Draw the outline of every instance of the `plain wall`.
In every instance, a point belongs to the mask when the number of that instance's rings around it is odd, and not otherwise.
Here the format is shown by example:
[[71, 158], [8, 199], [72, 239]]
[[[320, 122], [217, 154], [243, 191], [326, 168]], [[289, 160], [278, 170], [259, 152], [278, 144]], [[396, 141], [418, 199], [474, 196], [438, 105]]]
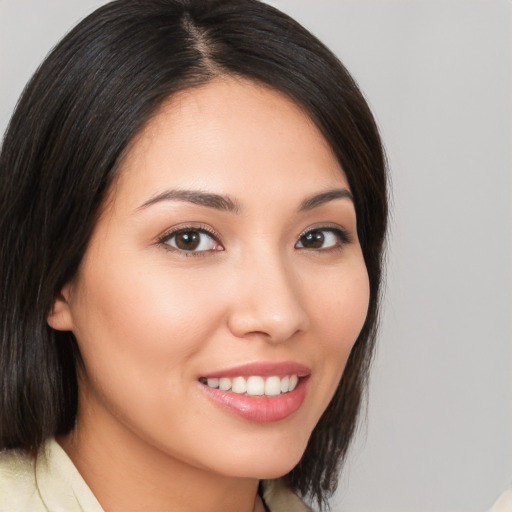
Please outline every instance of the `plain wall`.
[[[387, 285], [380, 340], [371, 383], [367, 420], [357, 439], [332, 504], [333, 511], [374, 512], [484, 512], [512, 479], [512, 217], [511, 213], [512, 179], [512, 77], [512, 2], [505, 0], [279, 0], [270, 2], [302, 22], [333, 49], [355, 76], [373, 107], [387, 147], [391, 167], [393, 215], [388, 248]], [[97, 0], [0, 0], [0, 128], [3, 132], [17, 98], [32, 72], [59, 38], [82, 17], [104, 2]]]

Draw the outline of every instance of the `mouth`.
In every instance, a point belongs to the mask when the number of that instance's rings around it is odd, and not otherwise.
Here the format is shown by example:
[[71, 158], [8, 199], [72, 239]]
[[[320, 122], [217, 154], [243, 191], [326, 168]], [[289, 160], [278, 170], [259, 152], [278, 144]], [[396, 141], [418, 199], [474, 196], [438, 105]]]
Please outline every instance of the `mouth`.
[[286, 394], [292, 391], [296, 388], [299, 381], [298, 375], [293, 374], [281, 377], [276, 375], [265, 378], [257, 375], [246, 377], [240, 376], [232, 378], [226, 377], [213, 377], [211, 378], [201, 377], [198, 381], [212, 389], [218, 389], [222, 391], [230, 391], [234, 393], [246, 396], [263, 396], [272, 397]]
[[305, 400], [311, 370], [303, 365], [292, 363], [273, 364], [257, 363], [233, 368], [202, 376], [198, 380], [201, 388], [214, 404], [227, 411], [246, 420], [258, 423], [267, 423], [281, 420], [290, 416], [300, 408]]

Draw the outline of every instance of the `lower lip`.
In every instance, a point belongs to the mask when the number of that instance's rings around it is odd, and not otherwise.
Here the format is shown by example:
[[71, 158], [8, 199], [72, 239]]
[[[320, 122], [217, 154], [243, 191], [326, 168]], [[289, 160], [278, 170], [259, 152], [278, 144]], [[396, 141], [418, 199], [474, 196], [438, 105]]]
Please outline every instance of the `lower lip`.
[[223, 391], [215, 388], [211, 388], [204, 384], [200, 384], [204, 390], [215, 403], [231, 413], [250, 421], [260, 423], [269, 423], [285, 419], [299, 409], [305, 398], [308, 377], [300, 379], [296, 387], [293, 391], [283, 394], [271, 397], [263, 396], [248, 396], [239, 394], [229, 391]]

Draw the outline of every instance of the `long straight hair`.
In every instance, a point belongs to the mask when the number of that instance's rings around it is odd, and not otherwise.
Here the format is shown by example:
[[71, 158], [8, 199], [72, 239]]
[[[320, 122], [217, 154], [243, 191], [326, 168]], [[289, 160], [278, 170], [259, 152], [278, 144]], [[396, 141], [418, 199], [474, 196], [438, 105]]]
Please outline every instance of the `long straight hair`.
[[49, 437], [69, 432], [74, 426], [77, 408], [77, 367], [81, 359], [73, 334], [54, 331], [45, 322], [55, 295], [77, 272], [105, 195], [130, 142], [167, 97], [181, 90], [196, 87], [222, 75], [240, 76], [278, 89], [302, 107], [322, 132], [342, 166], [354, 196], [358, 233], [370, 281], [370, 301], [367, 319], [350, 356], [336, 394], [315, 429], [300, 463], [286, 476], [290, 488], [323, 504], [336, 487], [340, 465], [352, 440], [364, 393], [376, 334], [383, 245], [387, 215], [385, 158], [375, 121], [359, 89], [342, 64], [321, 42], [288, 16], [257, 0], [117, 0], [98, 9], [68, 34], [48, 56], [25, 89], [5, 135], [0, 160], [0, 448], [21, 448], [34, 451]]

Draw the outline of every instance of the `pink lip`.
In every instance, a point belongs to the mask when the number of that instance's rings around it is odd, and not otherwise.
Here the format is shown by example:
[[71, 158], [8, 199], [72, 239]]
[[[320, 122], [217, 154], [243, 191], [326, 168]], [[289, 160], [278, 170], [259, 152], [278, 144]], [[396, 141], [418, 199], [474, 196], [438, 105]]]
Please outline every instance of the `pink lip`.
[[206, 384], [200, 384], [205, 393], [218, 405], [229, 412], [238, 416], [244, 419], [258, 423], [268, 423], [278, 421], [286, 418], [298, 410], [304, 401], [306, 394], [307, 384], [309, 379], [306, 377], [300, 379], [296, 387], [293, 391], [280, 395], [271, 397], [261, 396], [248, 396], [239, 394], [229, 391], [222, 391], [218, 389], [208, 387]]
[[274, 363], [264, 362], [251, 363], [212, 372], [199, 376], [205, 378], [216, 378], [225, 377], [229, 378], [240, 377], [259, 376], [263, 377], [276, 376], [282, 377], [295, 374], [301, 377], [308, 376], [312, 371], [304, 365], [294, 362], [288, 361], [286, 362], [278, 362]]
[[201, 376], [205, 378], [262, 376], [260, 377], [276, 376], [297, 375], [301, 378], [293, 391], [276, 396], [269, 397], [265, 396], [249, 396], [210, 387], [200, 382], [201, 388], [214, 403], [229, 412], [247, 420], [259, 423], [266, 423], [278, 421], [286, 418], [299, 409], [305, 399], [309, 377], [311, 370], [305, 366], [294, 362], [285, 362], [281, 363], [253, 363], [214, 372]]

